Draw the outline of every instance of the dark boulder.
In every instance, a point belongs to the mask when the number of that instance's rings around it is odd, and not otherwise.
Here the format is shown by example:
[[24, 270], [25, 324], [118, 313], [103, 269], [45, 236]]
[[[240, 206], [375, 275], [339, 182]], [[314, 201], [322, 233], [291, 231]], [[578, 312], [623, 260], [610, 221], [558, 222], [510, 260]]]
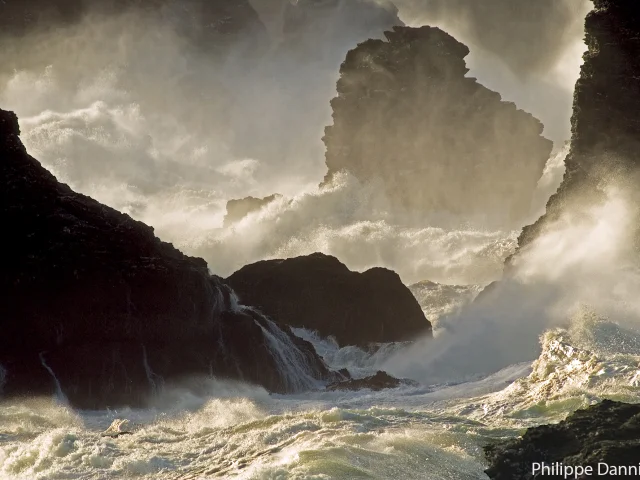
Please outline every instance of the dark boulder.
[[[557, 425], [546, 425], [528, 429], [521, 438], [487, 446], [485, 452], [489, 465], [486, 474], [493, 480], [503, 480], [543, 478], [555, 479], [574, 478], [574, 476], [552, 475], [534, 476], [532, 470], [533, 462], [551, 465], [557, 462], [565, 466], [573, 466], [592, 467], [594, 473], [598, 473], [598, 463], [604, 463], [612, 467], [639, 467], [640, 437], [640, 406], [606, 400], [601, 403], [576, 412]], [[631, 478], [618, 470], [611, 470], [587, 478]]]
[[588, 47], [577, 83], [575, 88], [570, 151], [565, 161], [566, 171], [563, 181], [558, 190], [548, 201], [545, 214], [533, 224], [524, 228], [518, 240], [519, 248], [525, 247], [542, 234], [547, 226], [560, 218], [563, 212], [587, 208], [604, 200], [609, 179], [618, 182], [630, 181], [632, 190], [636, 188], [638, 168], [640, 164], [640, 124], [637, 113], [640, 109], [640, 11], [635, 0], [594, 0], [594, 10], [587, 15], [585, 22], [585, 42]]
[[325, 183], [337, 172], [346, 170], [362, 181], [379, 181], [392, 204], [419, 215], [450, 213], [466, 219], [482, 218], [503, 225], [519, 220], [529, 212], [532, 196], [552, 148], [552, 142], [541, 136], [544, 127], [538, 120], [469, 77], [464, 58], [469, 54], [468, 48], [440, 29], [429, 27], [396, 27], [385, 33], [387, 40], [368, 40], [349, 52], [341, 68], [337, 87], [338, 95], [332, 101], [334, 124], [326, 128], [325, 136], [327, 173]]
[[369, 344], [409, 340], [421, 334], [431, 334], [431, 324], [425, 317], [417, 301], [395, 272], [382, 268], [374, 268], [362, 273], [351, 271], [336, 258], [320, 253], [283, 260], [268, 260], [245, 266], [225, 280], [245, 303], [254, 305], [281, 324], [317, 331], [322, 336], [334, 336], [339, 344], [365, 346]]
[[352, 391], [364, 389], [369, 389], [375, 391], [379, 391], [384, 389], [397, 388], [403, 385], [417, 386], [417, 383], [413, 381], [405, 379], [398, 379], [389, 375], [383, 371], [378, 371], [376, 374], [368, 377], [357, 379], [351, 379], [344, 381], [331, 383], [326, 388], [331, 391]]
[[[74, 191], [60, 182], [27, 153], [19, 138], [18, 120], [13, 113], [0, 110], [0, 221], [3, 226], [5, 257], [0, 275], [0, 330], [0, 362], [5, 394], [46, 394], [60, 389], [73, 405], [90, 408], [143, 403], [148, 395], [162, 388], [163, 383], [190, 373], [247, 380], [280, 393], [315, 387], [318, 380], [339, 378], [329, 372], [310, 344], [297, 338], [286, 328], [280, 328], [254, 309], [238, 305], [232, 290], [209, 272], [204, 260], [187, 256], [154, 236], [152, 228]], [[281, 358], [283, 351], [296, 361]]]

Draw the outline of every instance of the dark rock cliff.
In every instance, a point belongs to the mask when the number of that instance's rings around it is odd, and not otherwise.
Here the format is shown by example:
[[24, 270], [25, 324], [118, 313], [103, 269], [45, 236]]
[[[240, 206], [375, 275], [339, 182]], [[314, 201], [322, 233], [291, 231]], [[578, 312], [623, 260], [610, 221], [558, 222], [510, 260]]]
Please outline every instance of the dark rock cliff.
[[395, 204], [423, 214], [434, 212], [473, 216], [489, 214], [501, 222], [517, 219], [528, 212], [532, 195], [552, 148], [552, 143], [541, 136], [543, 126], [537, 119], [508, 102], [501, 101], [501, 96], [465, 76], [468, 71], [464, 59], [469, 52], [468, 48], [438, 28], [395, 27], [386, 34], [387, 40], [368, 40], [349, 52], [341, 68], [341, 77], [337, 84], [338, 95], [332, 102], [334, 124], [326, 128], [324, 140], [326, 147], [327, 181], [336, 171], [347, 170], [361, 180], [380, 180], [388, 196]]
[[[72, 405], [90, 408], [127, 404], [140, 404], [165, 382], [192, 373], [247, 380], [279, 393], [312, 387], [315, 380], [334, 379], [309, 343], [294, 337], [287, 327], [279, 328], [253, 308], [239, 306], [230, 288], [209, 273], [205, 261], [189, 257], [154, 236], [153, 229], [62, 185], [28, 153], [20, 141], [17, 118], [13, 113], [0, 110], [0, 221], [3, 231], [5, 257], [0, 275], [0, 364], [5, 372], [4, 394], [45, 394], [56, 390], [56, 380]], [[277, 352], [285, 349], [300, 360], [293, 368], [287, 368]]]
[[335, 257], [317, 253], [312, 255], [282, 260], [271, 260], [258, 262], [244, 267], [225, 280], [244, 302], [256, 306], [282, 324], [316, 331], [323, 336], [334, 336], [341, 346], [350, 345], [366, 346], [371, 343], [402, 341], [412, 339], [418, 335], [431, 333], [431, 324], [425, 317], [417, 301], [395, 272], [382, 268], [374, 268], [362, 273], [352, 272]]
[[546, 213], [532, 225], [525, 227], [519, 238], [519, 245], [522, 249], [541, 234], [547, 225], [560, 217], [561, 213], [571, 208], [588, 206], [603, 198], [608, 179], [618, 180], [630, 177], [638, 169], [640, 146], [640, 121], [637, 113], [640, 108], [640, 11], [636, 2], [632, 0], [594, 0], [594, 10], [587, 15], [585, 23], [585, 41], [588, 47], [575, 89], [570, 152], [565, 161], [566, 171], [563, 181], [557, 192], [548, 201]]
[[[638, 466], [640, 447], [640, 405], [632, 405], [605, 400], [601, 403], [576, 412], [558, 424], [531, 428], [519, 439], [486, 447], [485, 451], [490, 467], [485, 471], [491, 480], [526, 480], [535, 478], [564, 479], [565, 475], [533, 475], [532, 468], [534, 462], [543, 462], [548, 466], [557, 462], [567, 466], [591, 466], [594, 473], [598, 472], [598, 463], [602, 462], [610, 466]], [[616, 470], [586, 478], [629, 478], [635, 475], [628, 476]]]

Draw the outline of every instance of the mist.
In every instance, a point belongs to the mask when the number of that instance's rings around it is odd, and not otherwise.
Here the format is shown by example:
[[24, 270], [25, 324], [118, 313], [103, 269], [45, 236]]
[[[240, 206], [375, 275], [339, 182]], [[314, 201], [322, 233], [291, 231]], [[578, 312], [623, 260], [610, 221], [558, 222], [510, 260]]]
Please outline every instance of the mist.
[[[18, 114], [26, 148], [61, 180], [73, 188], [153, 226], [157, 235], [190, 254], [205, 257], [212, 271], [224, 277], [243, 265], [260, 259], [294, 256], [320, 251], [337, 256], [354, 270], [383, 266], [396, 270], [407, 284], [427, 279], [443, 283], [484, 284], [501, 277], [503, 260], [514, 251], [518, 231], [474, 227], [463, 219], [423, 216], [420, 223], [391, 207], [375, 185], [364, 185], [345, 174], [325, 189], [317, 187], [326, 172], [322, 136], [324, 127], [331, 123], [331, 107], [339, 66], [348, 50], [361, 41], [378, 35], [401, 20], [387, 2], [382, 9], [370, 2], [340, 2], [339, 8], [322, 10], [319, 15], [304, 2], [254, 2], [261, 19], [271, 17], [265, 28], [243, 40], [236, 37], [224, 50], [208, 51], [204, 42], [185, 34], [185, 25], [168, 10], [158, 17], [133, 10], [116, 15], [88, 12], [77, 21], [25, 36], [3, 36], [0, 57], [0, 103]], [[279, 193], [285, 197], [227, 228], [222, 228], [226, 202], [232, 198], [262, 197]], [[493, 58], [501, 68], [493, 72], [481, 62], [487, 56], [471, 42], [471, 75], [481, 77], [483, 67], [494, 84], [511, 75], [518, 86], [534, 80], [510, 74], [503, 59]], [[561, 160], [555, 168], [548, 168], [541, 181], [531, 213], [539, 212], [563, 175]], [[552, 97], [549, 102], [536, 102], [549, 118], [557, 118], [558, 101]], [[409, 6], [398, 2], [400, 18], [409, 22]], [[566, 104], [570, 105], [571, 92], [554, 84]], [[536, 89], [517, 90], [533, 97]]]
[[504, 99], [515, 102], [519, 107], [531, 113], [542, 121], [546, 127], [544, 135], [554, 141], [559, 148], [570, 135], [570, 119], [572, 111], [573, 88], [579, 73], [582, 55], [586, 49], [583, 41], [584, 17], [592, 7], [591, 1], [585, 0], [501, 0], [487, 2], [468, 0], [396, 0], [400, 18], [409, 25], [416, 26], [426, 24], [440, 27], [470, 47], [471, 51], [467, 61], [471, 76], [477, 77], [481, 84], [501, 93]]
[[533, 361], [540, 353], [541, 336], [550, 329], [561, 328], [574, 332], [594, 331], [594, 323], [605, 325], [602, 329], [612, 331], [619, 329], [640, 332], [640, 303], [636, 297], [640, 285], [640, 269], [634, 247], [635, 219], [639, 213], [636, 193], [631, 180], [618, 179], [605, 187], [606, 195], [602, 203], [581, 207], [577, 206], [563, 213], [557, 221], [550, 223], [534, 242], [521, 250], [504, 279], [488, 288], [472, 305], [462, 311], [439, 320], [435, 340], [423, 340], [388, 360], [384, 367], [388, 371], [430, 383], [461, 380], [496, 371], [509, 365]]

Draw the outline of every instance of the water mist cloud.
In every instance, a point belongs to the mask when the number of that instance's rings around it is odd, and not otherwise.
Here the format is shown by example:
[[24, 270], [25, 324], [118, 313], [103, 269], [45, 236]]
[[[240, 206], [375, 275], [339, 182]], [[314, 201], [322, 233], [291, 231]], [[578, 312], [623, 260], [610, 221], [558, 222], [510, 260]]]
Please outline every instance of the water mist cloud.
[[640, 269], [633, 246], [634, 221], [639, 213], [633, 190], [617, 185], [608, 187], [606, 201], [599, 205], [581, 208], [566, 212], [516, 258], [513, 269], [505, 279], [482, 294], [481, 299], [458, 315], [439, 320], [435, 341], [421, 341], [388, 361], [383, 367], [392, 373], [428, 382], [448, 381], [495, 371], [514, 363], [532, 361], [539, 353], [538, 339], [548, 328], [572, 326], [579, 329], [594, 316], [634, 329], [640, 327], [640, 302], [636, 299], [640, 286]]
[[429, 25], [440, 27], [468, 46], [471, 51], [467, 61], [471, 76], [478, 78], [479, 82], [491, 89], [500, 92], [504, 99], [515, 102], [519, 107], [539, 118], [545, 125], [544, 135], [557, 143], [557, 148], [570, 137], [570, 119], [572, 111], [573, 88], [578, 77], [584, 51], [584, 18], [592, 6], [589, 0], [493, 0], [481, 2], [474, 0], [396, 0], [401, 19], [411, 26]]
[[499, 57], [518, 75], [537, 73], [544, 73], [555, 67], [567, 48], [571, 47], [574, 41], [582, 37], [584, 16], [591, 7], [589, 0], [494, 0], [483, 2], [472, 0], [396, 0], [402, 18], [410, 24], [441, 24], [455, 36]]
[[[353, 270], [382, 265], [398, 271], [406, 283], [428, 279], [445, 283], [486, 283], [500, 277], [503, 259], [513, 251], [517, 232], [488, 230], [440, 218], [417, 223], [390, 209], [375, 187], [347, 179], [326, 190], [316, 187], [326, 172], [321, 139], [325, 125], [330, 123], [330, 99], [334, 96], [338, 67], [348, 49], [372, 34], [372, 24], [349, 25], [344, 19], [334, 25], [333, 35], [319, 27], [340, 20], [340, 10], [327, 10], [327, 15], [300, 44], [289, 44], [249, 65], [237, 61], [246, 45], [231, 49], [226, 61], [204, 53], [162, 18], [131, 12], [118, 16], [90, 15], [66, 27], [19, 38], [3, 38], [0, 53], [0, 103], [19, 114], [23, 139], [30, 153], [70, 186], [155, 227], [157, 235], [191, 254], [203, 256], [216, 274], [227, 275], [244, 264], [266, 258], [293, 256], [319, 251], [336, 255]], [[285, 197], [229, 229], [221, 228], [227, 199], [251, 196], [262, 197], [282, 193]]]

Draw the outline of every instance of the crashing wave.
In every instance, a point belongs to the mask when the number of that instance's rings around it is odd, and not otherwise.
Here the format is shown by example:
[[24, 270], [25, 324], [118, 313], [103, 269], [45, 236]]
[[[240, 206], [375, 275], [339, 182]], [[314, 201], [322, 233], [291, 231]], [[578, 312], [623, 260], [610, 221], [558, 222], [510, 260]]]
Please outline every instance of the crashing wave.
[[557, 328], [546, 331], [541, 338], [542, 353], [533, 363], [529, 375], [514, 382], [502, 391], [483, 397], [461, 407], [457, 412], [478, 420], [491, 419], [498, 422], [514, 423], [520, 425], [535, 425], [542, 421], [559, 420], [574, 410], [596, 403], [606, 398], [634, 403], [640, 402], [640, 333], [598, 317], [591, 312], [583, 311], [569, 328]]

